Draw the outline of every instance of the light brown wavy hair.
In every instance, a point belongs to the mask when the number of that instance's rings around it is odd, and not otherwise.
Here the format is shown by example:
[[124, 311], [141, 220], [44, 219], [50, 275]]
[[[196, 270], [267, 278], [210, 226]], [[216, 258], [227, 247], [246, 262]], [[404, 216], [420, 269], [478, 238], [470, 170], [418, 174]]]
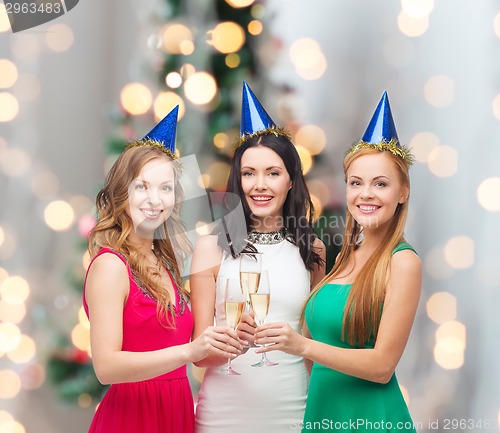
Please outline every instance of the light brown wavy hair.
[[[398, 204], [392, 220], [384, 238], [353, 281], [351, 289], [345, 306], [342, 330], [342, 339], [352, 345], [363, 347], [372, 340], [376, 340], [386, 291], [387, 280], [393, 250], [400, 242], [404, 241], [404, 231], [408, 210], [408, 203], [410, 189], [409, 166], [405, 160], [388, 152], [383, 152], [394, 162], [399, 174], [399, 179], [402, 185], [407, 188], [407, 197], [403, 204]], [[323, 286], [346, 270], [351, 254], [357, 249], [356, 240], [361, 232], [361, 227], [346, 209], [346, 224], [342, 248], [331, 271], [321, 280], [311, 293], [307, 301], [314, 297]], [[344, 162], [344, 170], [345, 180], [347, 183], [347, 173], [353, 162], [360, 157], [380, 152], [379, 150], [366, 148], [346, 155]], [[305, 307], [301, 317], [302, 326], [304, 323]]]
[[186, 257], [191, 253], [192, 247], [180, 217], [180, 209], [184, 200], [184, 192], [179, 182], [180, 172], [180, 161], [173, 160], [160, 149], [152, 146], [128, 147], [118, 158], [111, 168], [106, 178], [104, 186], [96, 196], [96, 206], [98, 221], [88, 237], [90, 255], [92, 259], [102, 248], [107, 247], [123, 255], [127, 261], [139, 284], [144, 287], [157, 302], [158, 308], [158, 316], [160, 323], [165, 323], [164, 317], [168, 326], [175, 326], [171, 315], [167, 313], [172, 302], [170, 294], [166, 287], [162, 284], [159, 270], [154, 268], [149, 265], [144, 254], [140, 252], [138, 245], [133, 242], [129, 236], [134, 230], [133, 222], [126, 211], [129, 205], [128, 191], [131, 184], [139, 175], [142, 168], [148, 163], [156, 159], [164, 159], [172, 162], [174, 169], [174, 184], [175, 203], [170, 217], [155, 231], [153, 239], [153, 250], [158, 260], [168, 268], [175, 282], [184, 296], [189, 297], [182, 285], [181, 274]]

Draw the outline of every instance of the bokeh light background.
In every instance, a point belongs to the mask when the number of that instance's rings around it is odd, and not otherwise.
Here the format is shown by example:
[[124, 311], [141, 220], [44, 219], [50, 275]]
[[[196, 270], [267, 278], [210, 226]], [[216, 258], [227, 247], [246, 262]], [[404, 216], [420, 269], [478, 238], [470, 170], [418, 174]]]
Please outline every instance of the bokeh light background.
[[[343, 201], [342, 157], [347, 146], [360, 137], [384, 89], [388, 91], [400, 140], [413, 148], [417, 161], [412, 169], [412, 192], [407, 238], [417, 249], [424, 265], [424, 288], [413, 332], [397, 372], [412, 415], [422, 431], [445, 431], [446, 419], [458, 421], [453, 431], [497, 430], [500, 419], [500, 250], [500, 3], [494, 0], [350, 0], [270, 0], [253, 8], [254, 19], [247, 31], [258, 36], [265, 28], [268, 35], [259, 46], [261, 82], [250, 83], [276, 122], [297, 125], [294, 135], [317, 209]], [[245, 33], [233, 23], [210, 23], [211, 1], [187, 0], [192, 14], [188, 23], [151, 24], [151, 17], [165, 6], [158, 0], [135, 2], [86, 0], [64, 17], [28, 32], [11, 34], [3, 3], [0, 9], [0, 433], [31, 433], [86, 432], [96, 403], [83, 394], [77, 408], [60, 403], [46, 380], [45, 363], [54, 332], [69, 333], [76, 348], [85, 351], [89, 348], [88, 325], [78, 296], [67, 288], [64, 272], [73, 255], [80, 254], [74, 243], [92, 226], [92, 202], [109, 164], [102, 145], [110, 129], [107, 110], [117, 104], [134, 117], [153, 113], [158, 120], [175, 104], [180, 104], [180, 119], [195, 106], [209, 111], [219, 94], [211, 71], [188, 64], [165, 75], [166, 86], [183, 92], [158, 91], [152, 72], [159, 52], [190, 54], [206, 44], [226, 55], [226, 66], [237, 67]], [[205, 145], [228, 150], [235, 131], [217, 134], [211, 144], [193, 130], [193, 142], [184, 143], [189, 152], [206, 153]], [[226, 181], [227, 163], [205, 160], [203, 182], [216, 190]], [[88, 254], [78, 259], [80, 273], [88, 264]], [[254, 1], [232, 0], [234, 7]], [[315, 167], [316, 157], [328, 161]], [[200, 37], [193, 29], [207, 29]]]

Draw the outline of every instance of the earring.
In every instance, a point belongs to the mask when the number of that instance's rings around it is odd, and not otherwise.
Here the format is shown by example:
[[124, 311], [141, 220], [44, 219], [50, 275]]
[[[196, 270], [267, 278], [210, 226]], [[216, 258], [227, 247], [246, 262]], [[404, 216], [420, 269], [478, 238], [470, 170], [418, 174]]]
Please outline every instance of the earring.
[[355, 241], [355, 245], [358, 246], [362, 244], [364, 240], [364, 236], [363, 231], [364, 229], [362, 225], [360, 231], [356, 237]]

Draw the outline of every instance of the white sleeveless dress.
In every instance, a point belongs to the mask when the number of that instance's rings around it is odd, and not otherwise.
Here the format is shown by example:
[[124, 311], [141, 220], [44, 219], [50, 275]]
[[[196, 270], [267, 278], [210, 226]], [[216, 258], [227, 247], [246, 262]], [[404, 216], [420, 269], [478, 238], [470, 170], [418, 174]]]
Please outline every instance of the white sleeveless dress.
[[[262, 358], [252, 348], [232, 361], [232, 366], [241, 376], [224, 375], [216, 372], [223, 367], [207, 368], [198, 396], [196, 411], [195, 433], [288, 433], [298, 429], [304, 414], [308, 380], [308, 374], [302, 358], [279, 351], [271, 351], [267, 356], [272, 361], [279, 362], [279, 365], [270, 367], [251, 367]], [[298, 331], [300, 315], [306, 299], [310, 291], [310, 273], [306, 269], [300, 256], [298, 247], [285, 240], [277, 244], [269, 245], [255, 245], [259, 252], [263, 252], [263, 269], [268, 269], [271, 289], [271, 299], [268, 317], [265, 323], [278, 322], [287, 322]], [[239, 278], [239, 260], [230, 256], [223, 259], [218, 275], [216, 287], [216, 324], [225, 324], [224, 301], [224, 289], [227, 278]]]

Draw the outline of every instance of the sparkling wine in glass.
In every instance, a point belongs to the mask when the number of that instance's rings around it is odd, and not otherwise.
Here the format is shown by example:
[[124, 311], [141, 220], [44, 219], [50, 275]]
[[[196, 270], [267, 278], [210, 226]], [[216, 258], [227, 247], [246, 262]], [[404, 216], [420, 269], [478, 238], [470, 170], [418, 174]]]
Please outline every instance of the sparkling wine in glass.
[[[254, 313], [255, 319], [258, 325], [264, 324], [268, 314], [270, 302], [270, 288], [268, 270], [262, 270], [261, 273], [260, 281], [257, 292], [250, 294], [250, 298], [252, 309]], [[268, 360], [266, 353], [262, 353], [261, 360], [257, 363], [252, 365], [253, 367], [274, 366], [280, 364]]]
[[241, 289], [245, 296], [247, 301], [248, 311], [250, 307], [250, 294], [257, 292], [261, 276], [262, 262], [262, 253], [254, 252], [256, 253], [240, 253], [240, 279]]
[[[245, 309], [246, 301], [245, 297], [241, 290], [239, 280], [235, 279], [227, 279], [226, 284], [224, 301], [226, 321], [227, 325], [236, 330], [242, 318], [243, 313]], [[218, 371], [223, 374], [234, 375], [241, 375], [231, 367], [231, 358], [228, 358], [228, 362], [225, 368]]]

